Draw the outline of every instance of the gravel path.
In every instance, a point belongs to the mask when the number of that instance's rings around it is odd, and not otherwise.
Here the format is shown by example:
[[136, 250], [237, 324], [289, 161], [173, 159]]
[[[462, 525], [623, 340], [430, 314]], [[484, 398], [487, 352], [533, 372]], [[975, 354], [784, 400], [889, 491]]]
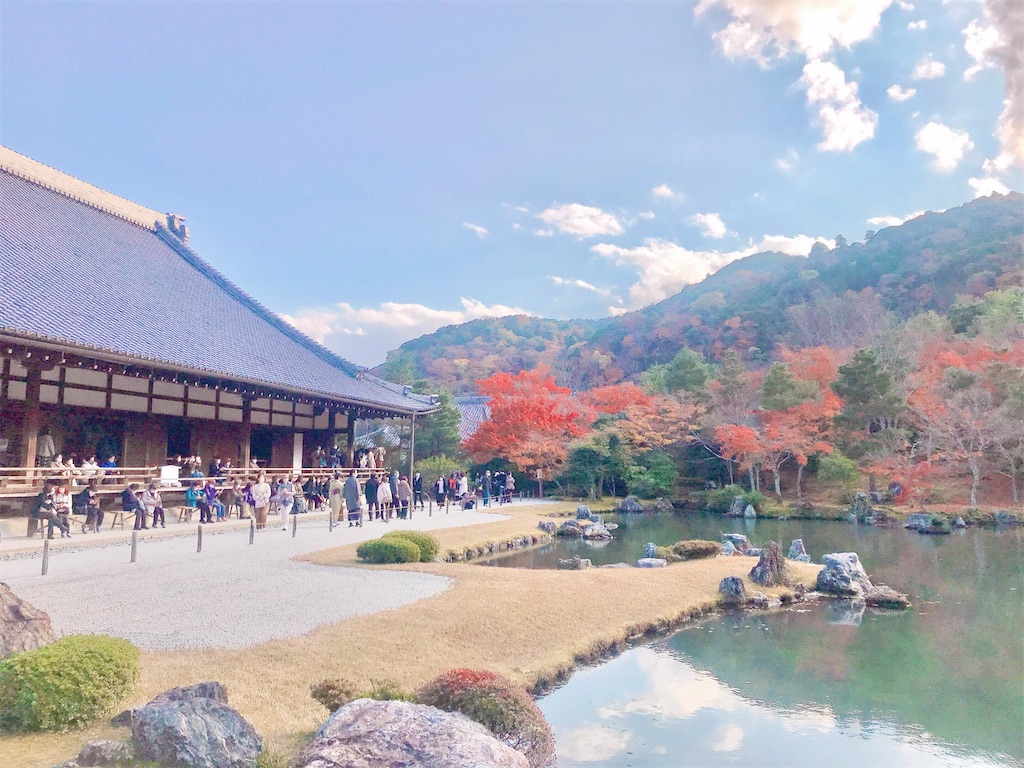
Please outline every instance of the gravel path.
[[39, 576], [39, 558], [0, 562], [0, 577], [22, 598], [49, 613], [56, 633], [105, 633], [125, 638], [146, 650], [210, 647], [243, 648], [273, 639], [303, 634], [321, 625], [356, 616], [387, 610], [441, 593], [450, 586], [450, 580], [429, 574], [320, 566], [292, 561], [293, 556], [379, 536], [385, 531], [404, 528], [426, 530], [503, 520], [507, 517], [473, 511], [406, 522], [370, 523], [363, 528], [337, 527], [329, 533], [326, 519], [301, 521], [296, 538], [278, 528], [257, 532], [254, 545], [248, 545], [248, 528], [205, 533], [202, 553], [197, 553], [195, 537], [140, 540], [137, 563], [129, 563], [129, 544], [53, 553], [47, 577]]

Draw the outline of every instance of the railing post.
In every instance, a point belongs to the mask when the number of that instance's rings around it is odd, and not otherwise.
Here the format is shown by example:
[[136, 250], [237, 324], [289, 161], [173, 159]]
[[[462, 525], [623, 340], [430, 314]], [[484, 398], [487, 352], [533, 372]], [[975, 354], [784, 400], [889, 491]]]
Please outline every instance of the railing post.
[[130, 563], [136, 563], [137, 559], [138, 530], [132, 530], [131, 549]]
[[203, 526], [201, 522], [197, 528], [197, 553], [200, 553], [202, 550], [203, 536]]
[[255, 525], [254, 519], [250, 519], [249, 543], [251, 545], [254, 543]]
[[297, 528], [297, 522], [298, 516], [294, 515], [292, 518], [292, 538], [296, 538]]
[[41, 574], [42, 576], [46, 576], [48, 571], [50, 543], [48, 539], [44, 539]]

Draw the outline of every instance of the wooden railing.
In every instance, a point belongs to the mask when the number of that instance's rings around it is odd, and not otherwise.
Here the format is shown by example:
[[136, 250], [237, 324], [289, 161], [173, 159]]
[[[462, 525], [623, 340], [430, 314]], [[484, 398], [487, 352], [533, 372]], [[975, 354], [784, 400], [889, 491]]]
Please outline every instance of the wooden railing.
[[[101, 490], [116, 488], [120, 490], [125, 484], [134, 483], [144, 486], [150, 483], [158, 483], [162, 490], [183, 489], [194, 482], [205, 482], [206, 476], [194, 478], [180, 474], [176, 477], [164, 474], [164, 468], [159, 466], [103, 469], [88, 474], [81, 468], [33, 467], [0, 468], [0, 497], [24, 496], [36, 493], [47, 483], [83, 487], [95, 478]], [[246, 468], [225, 468], [221, 476], [214, 478], [218, 484], [229, 483], [237, 480], [242, 483], [253, 481], [262, 473], [270, 482], [280, 477], [293, 477], [297, 475], [303, 478], [330, 476], [337, 472], [345, 479], [351, 468], [331, 468], [307, 467], [298, 469], [290, 467]], [[355, 468], [357, 477], [363, 483], [373, 474], [389, 473], [390, 468], [372, 470], [361, 468]]]

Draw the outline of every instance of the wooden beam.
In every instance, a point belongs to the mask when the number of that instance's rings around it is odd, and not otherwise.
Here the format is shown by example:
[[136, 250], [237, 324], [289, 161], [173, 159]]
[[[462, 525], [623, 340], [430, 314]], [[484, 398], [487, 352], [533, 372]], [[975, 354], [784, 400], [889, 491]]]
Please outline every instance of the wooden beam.
[[21, 443], [19, 457], [19, 466], [33, 469], [36, 465], [37, 450], [40, 421], [40, 401], [41, 369], [36, 366], [28, 366], [27, 371], [25, 405], [25, 416], [23, 424], [23, 437]]

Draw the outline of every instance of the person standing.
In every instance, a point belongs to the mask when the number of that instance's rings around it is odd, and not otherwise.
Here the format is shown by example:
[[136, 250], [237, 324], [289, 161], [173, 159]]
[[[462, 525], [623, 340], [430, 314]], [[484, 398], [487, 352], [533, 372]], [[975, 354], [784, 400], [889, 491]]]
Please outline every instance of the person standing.
[[414, 475], [412, 482], [413, 500], [413, 507], [418, 506], [421, 510], [424, 509], [423, 492], [423, 479], [420, 473], [416, 472]]
[[411, 486], [407, 478], [403, 475], [398, 481], [395, 493], [395, 497], [399, 510], [399, 516], [403, 519], [407, 519], [410, 514], [410, 505], [413, 499], [413, 494]]
[[340, 473], [335, 472], [330, 483], [328, 495], [330, 513], [332, 522], [336, 523], [340, 522], [340, 516], [344, 499], [343, 495], [344, 485], [341, 480]]
[[261, 473], [258, 477], [257, 483], [252, 487], [253, 505], [256, 522], [256, 529], [261, 530], [266, 529], [267, 515], [268, 509], [272, 492], [270, 485], [267, 483], [265, 475]]
[[492, 487], [492, 478], [490, 470], [486, 470], [481, 483], [481, 488], [483, 504], [484, 508], [489, 506]]
[[361, 528], [362, 524], [362, 519], [360, 499], [360, 490], [358, 481], [354, 470], [350, 470], [349, 474], [345, 481], [343, 488], [344, 501], [348, 511], [349, 526], [351, 527], [354, 523]]
[[510, 470], [506, 475], [505, 491], [507, 503], [511, 503], [513, 495], [515, 491], [515, 483], [514, 476]]
[[437, 481], [434, 485], [434, 491], [436, 496], [436, 500], [439, 510], [444, 504], [445, 498], [447, 491], [447, 483], [443, 475], [440, 475]]
[[377, 490], [377, 500], [381, 517], [386, 523], [390, 521], [392, 510], [392, 503], [394, 498], [392, 493], [390, 484], [386, 479], [382, 479], [379, 484]]
[[277, 491], [277, 496], [278, 510], [282, 526], [282, 530], [287, 530], [288, 521], [295, 499], [295, 490], [294, 485], [289, 477], [284, 477], [279, 480]]
[[368, 519], [381, 519], [381, 512], [377, 497], [378, 488], [378, 482], [375, 475], [371, 473], [365, 484], [364, 490], [368, 508], [367, 513]]

